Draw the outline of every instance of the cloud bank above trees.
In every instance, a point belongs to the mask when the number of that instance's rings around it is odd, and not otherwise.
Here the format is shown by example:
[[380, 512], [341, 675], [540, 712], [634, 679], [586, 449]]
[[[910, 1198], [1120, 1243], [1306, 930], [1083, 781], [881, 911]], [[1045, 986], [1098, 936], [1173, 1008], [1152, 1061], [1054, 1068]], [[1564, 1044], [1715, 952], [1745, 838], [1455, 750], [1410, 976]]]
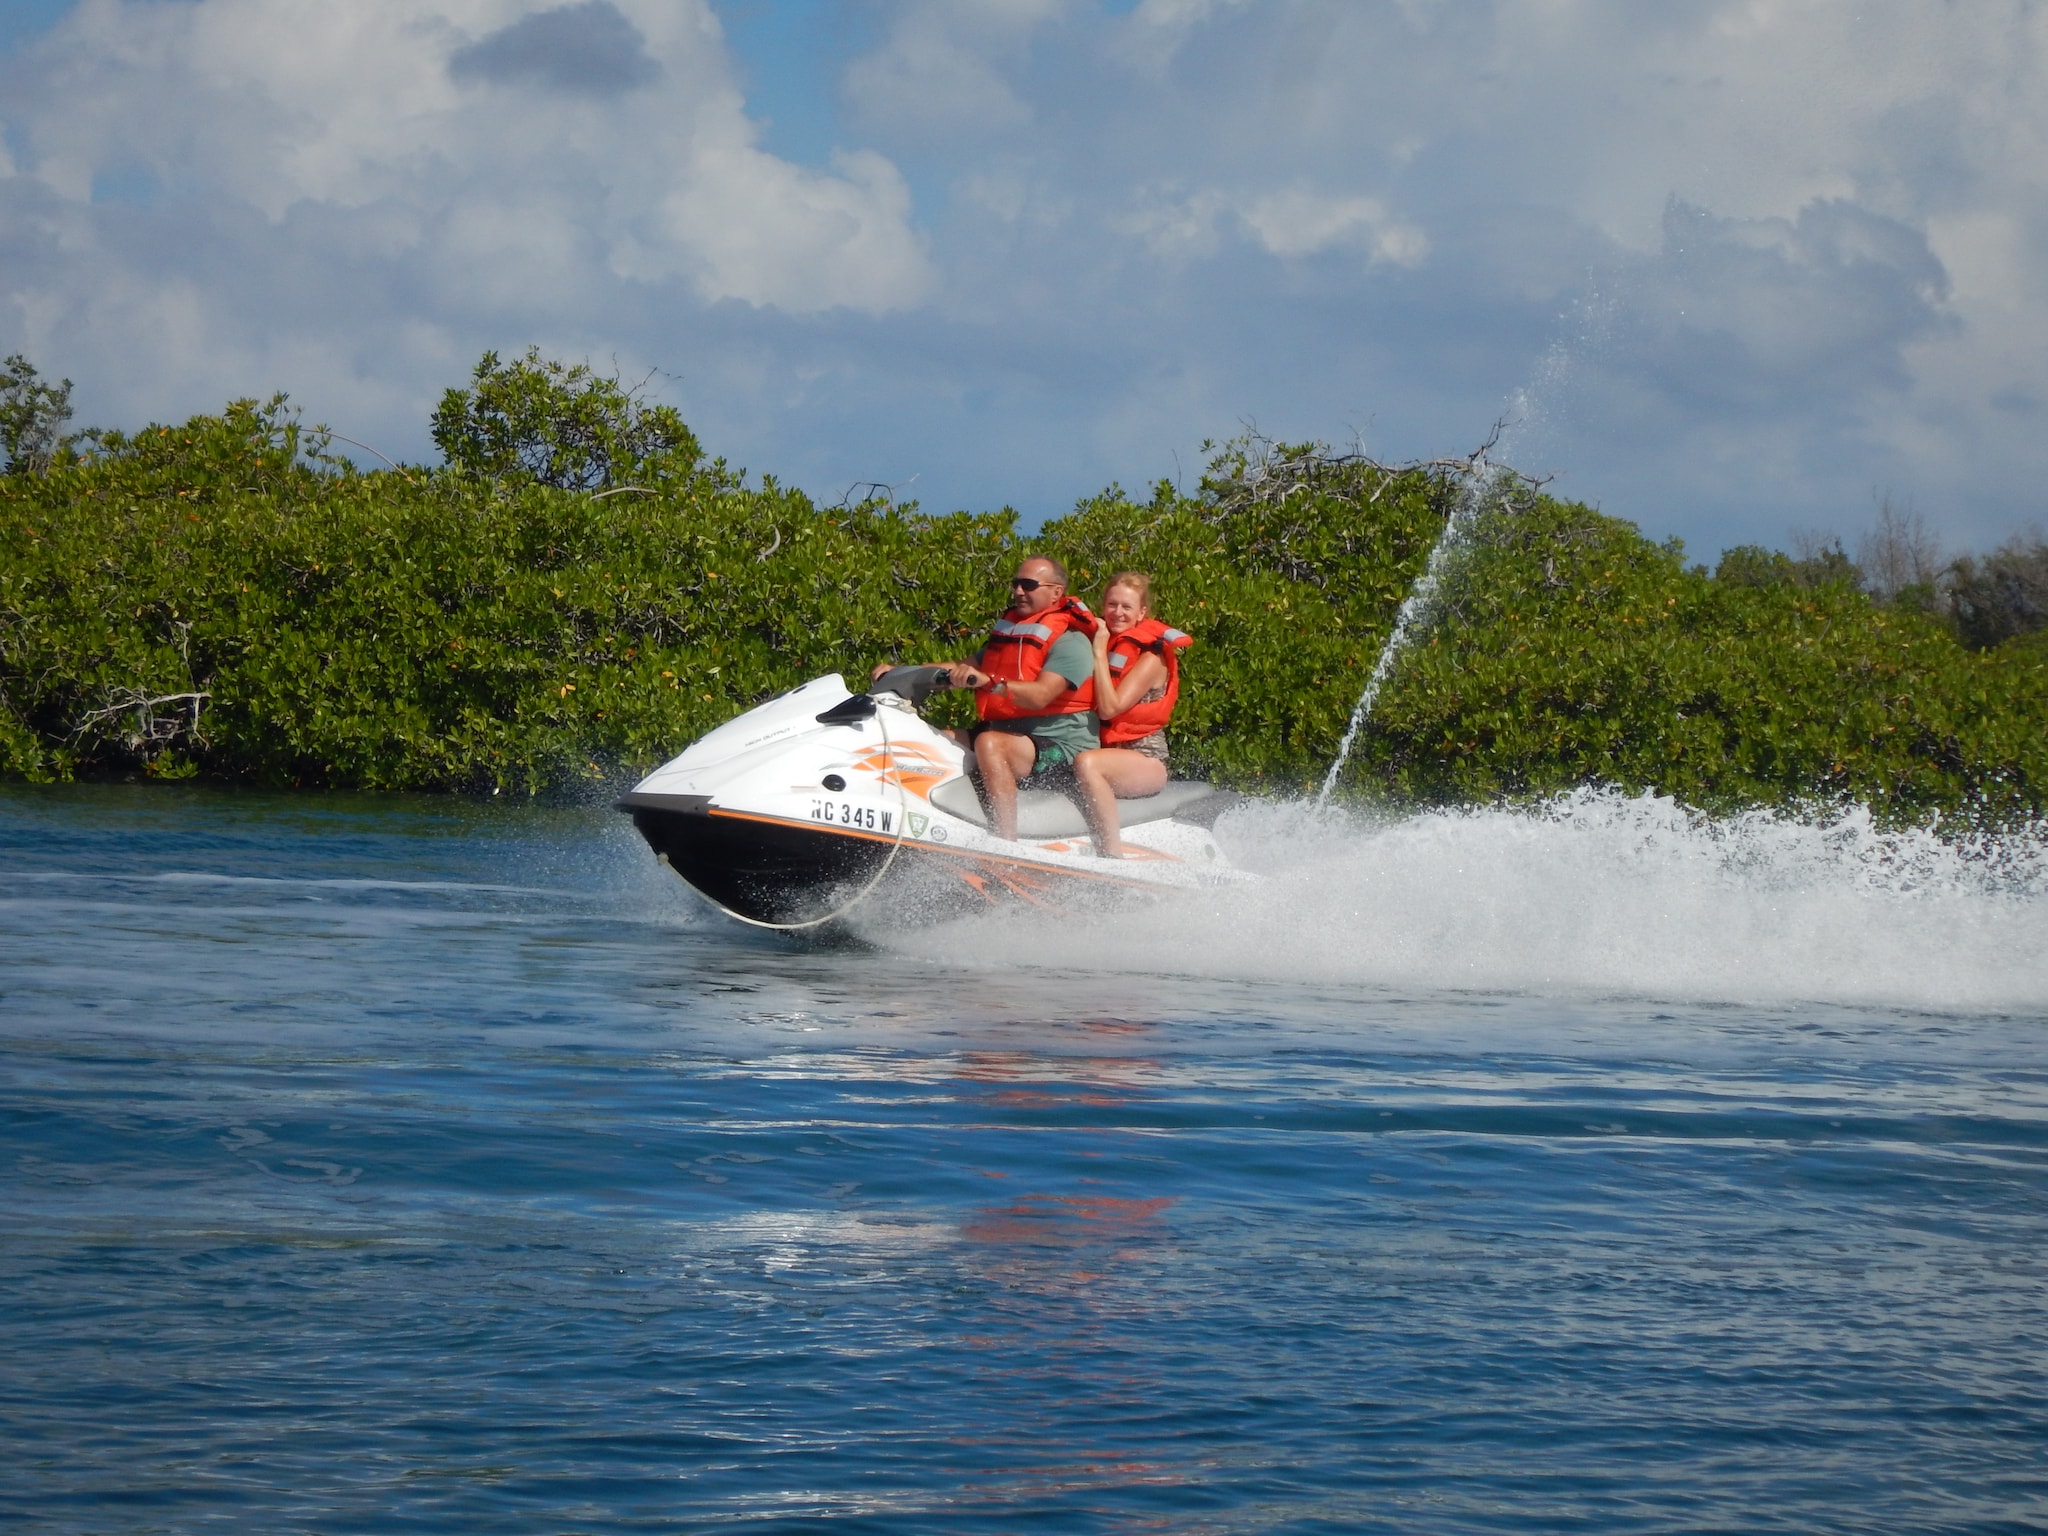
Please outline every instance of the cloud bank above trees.
[[81, 0], [0, 60], [0, 346], [77, 380], [81, 419], [126, 426], [284, 387], [314, 415], [393, 454], [426, 455], [430, 406], [490, 346], [667, 370], [667, 393], [712, 449], [830, 495], [857, 479], [904, 483], [930, 505], [1058, 510], [1106, 481], [1193, 473], [1195, 444], [1248, 418], [1281, 435], [1349, 436], [1389, 458], [1466, 450], [1507, 410], [1515, 459], [1656, 533], [1683, 532], [1700, 551], [1822, 523], [1852, 532], [1887, 491], [1966, 544], [2040, 517], [2048, 429], [2048, 12], [2019, 0], [1956, 7], [1779, 0], [1160, 0], [867, 0], [819, 79], [747, 45], [750, 16], [824, 26], [817, 0], [350, 0]]

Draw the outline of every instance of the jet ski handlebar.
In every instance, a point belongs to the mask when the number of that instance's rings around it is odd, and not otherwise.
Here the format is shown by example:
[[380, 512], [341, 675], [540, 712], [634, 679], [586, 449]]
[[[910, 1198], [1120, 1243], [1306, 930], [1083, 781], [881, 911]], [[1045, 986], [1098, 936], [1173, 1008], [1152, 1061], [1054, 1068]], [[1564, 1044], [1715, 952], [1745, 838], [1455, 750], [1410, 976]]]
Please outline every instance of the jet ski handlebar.
[[950, 686], [947, 667], [935, 665], [893, 666], [870, 682], [869, 694], [893, 693], [914, 707], [922, 704], [933, 692]]
[[888, 693], [903, 700], [914, 708], [922, 704], [932, 692], [949, 686], [948, 669], [942, 666], [898, 666], [887, 669], [872, 680], [868, 691], [854, 694], [816, 716], [820, 723], [835, 725], [850, 724], [873, 717], [876, 708], [875, 695]]

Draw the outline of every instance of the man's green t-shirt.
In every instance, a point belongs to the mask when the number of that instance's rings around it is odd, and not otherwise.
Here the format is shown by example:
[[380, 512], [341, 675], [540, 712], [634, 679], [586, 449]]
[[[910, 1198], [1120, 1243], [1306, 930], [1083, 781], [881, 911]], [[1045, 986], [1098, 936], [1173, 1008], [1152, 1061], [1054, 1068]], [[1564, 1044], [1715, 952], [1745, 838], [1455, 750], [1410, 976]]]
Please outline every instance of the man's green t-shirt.
[[[1100, 746], [1097, 717], [1091, 710], [1074, 713], [1044, 715], [989, 722], [991, 728], [1021, 732], [1062, 747], [1071, 755]], [[1048, 654], [1044, 672], [1055, 673], [1076, 687], [1093, 677], [1094, 668], [1093, 646], [1089, 638], [1069, 629], [1055, 641]]]

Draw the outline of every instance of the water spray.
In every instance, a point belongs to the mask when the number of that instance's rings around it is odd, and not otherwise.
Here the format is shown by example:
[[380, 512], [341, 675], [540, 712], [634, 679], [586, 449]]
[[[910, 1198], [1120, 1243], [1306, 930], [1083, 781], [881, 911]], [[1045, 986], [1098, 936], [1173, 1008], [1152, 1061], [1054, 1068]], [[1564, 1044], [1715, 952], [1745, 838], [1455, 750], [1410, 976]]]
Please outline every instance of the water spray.
[[1468, 543], [1493, 490], [1506, 470], [1486, 457], [1501, 435], [1502, 426], [1498, 423], [1486, 443], [1467, 460], [1461, 470], [1459, 492], [1424, 569], [1399, 608], [1393, 630], [1383, 646], [1348, 723], [1335, 758], [1314, 803], [1319, 809], [1326, 805], [1383, 686], [1406, 647], [1432, 616], [1445, 576], [1456, 554]]

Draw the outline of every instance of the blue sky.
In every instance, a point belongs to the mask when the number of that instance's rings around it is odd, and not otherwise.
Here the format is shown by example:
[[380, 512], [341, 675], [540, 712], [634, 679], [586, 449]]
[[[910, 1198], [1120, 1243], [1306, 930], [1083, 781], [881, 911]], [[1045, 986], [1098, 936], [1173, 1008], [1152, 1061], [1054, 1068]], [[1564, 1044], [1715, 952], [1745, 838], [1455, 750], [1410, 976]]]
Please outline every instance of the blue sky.
[[1035, 519], [1106, 485], [1197, 475], [1202, 441], [1242, 430], [1349, 441], [1389, 459], [1466, 452], [1506, 415], [1511, 460], [1697, 554], [1824, 529], [1854, 541], [1882, 497], [1920, 512], [1955, 549], [1987, 546], [2048, 512], [2048, 10], [2026, 0], [1670, 0], [568, 0], [9, 0], [0, 18], [0, 343], [75, 381], [82, 419], [128, 427], [283, 388], [312, 416], [395, 457], [430, 458], [428, 412], [485, 349], [542, 348], [656, 380], [714, 451], [833, 500], [855, 481], [894, 483], [932, 509], [1013, 505]]
[[0, 49], [11, 49], [20, 42], [34, 37], [47, 30], [71, 8], [73, 0], [8, 0], [8, 4], [0, 8]]

